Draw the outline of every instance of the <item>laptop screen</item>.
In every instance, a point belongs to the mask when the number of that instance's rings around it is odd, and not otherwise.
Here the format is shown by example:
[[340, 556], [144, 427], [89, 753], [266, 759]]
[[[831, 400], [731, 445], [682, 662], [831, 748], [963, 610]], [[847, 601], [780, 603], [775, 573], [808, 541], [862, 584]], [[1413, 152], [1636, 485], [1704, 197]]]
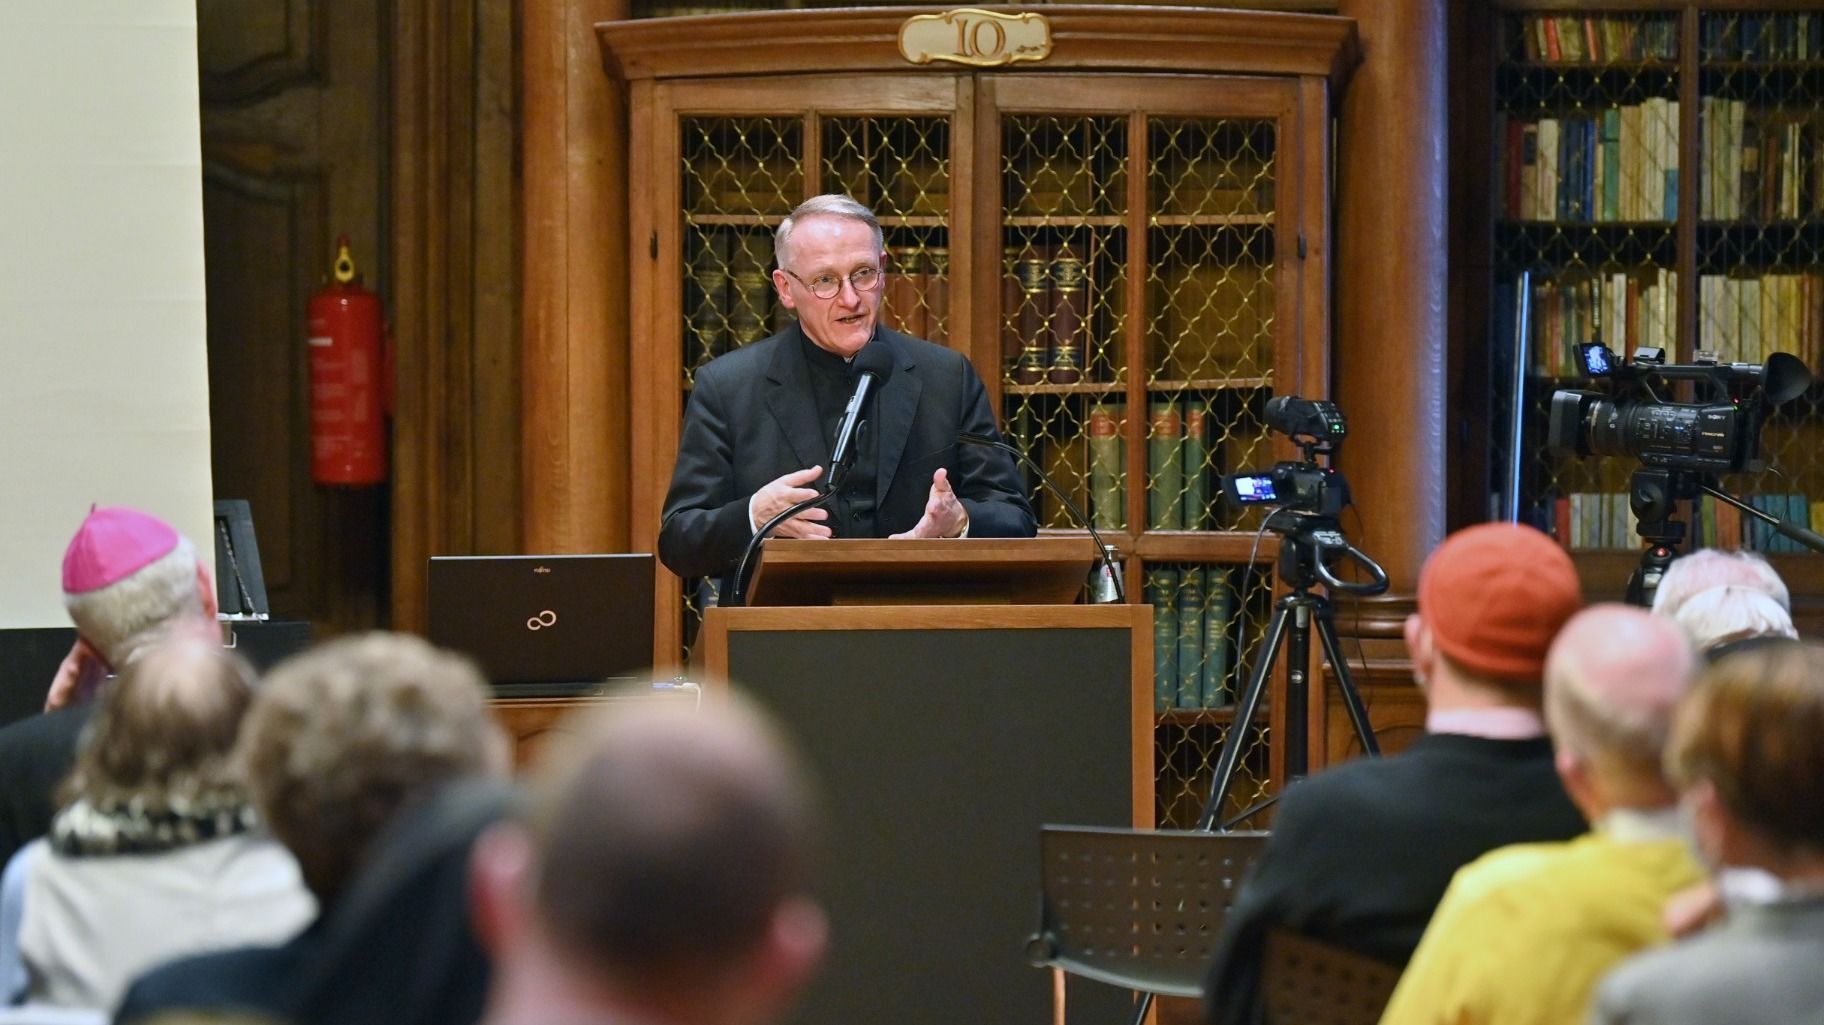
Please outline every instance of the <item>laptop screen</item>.
[[651, 678], [655, 563], [651, 553], [552, 556], [443, 556], [430, 558], [428, 585], [429, 638], [434, 644], [473, 656], [495, 684], [512, 690], [531, 685], [549, 687], [555, 692], [585, 691], [606, 681]]

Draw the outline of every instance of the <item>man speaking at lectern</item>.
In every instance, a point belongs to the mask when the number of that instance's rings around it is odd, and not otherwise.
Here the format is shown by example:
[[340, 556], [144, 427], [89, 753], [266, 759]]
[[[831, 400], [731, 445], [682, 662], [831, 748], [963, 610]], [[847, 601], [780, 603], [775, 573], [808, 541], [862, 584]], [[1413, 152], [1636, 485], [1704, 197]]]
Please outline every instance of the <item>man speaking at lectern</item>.
[[783, 306], [795, 312], [797, 320], [780, 332], [715, 359], [696, 374], [662, 518], [659, 558], [680, 577], [731, 575], [753, 533], [773, 516], [824, 489], [845, 411], [865, 374], [874, 378], [864, 397], [865, 428], [854, 435], [854, 463], [833, 502], [783, 522], [773, 536], [814, 539], [837, 537], [1031, 537], [1037, 525], [1011, 457], [988, 447], [957, 443], [961, 431], [1000, 438], [982, 383], [966, 358], [953, 350], [879, 326], [885, 255], [881, 225], [867, 208], [846, 196], [824, 195], [805, 201], [776, 229], [774, 284]]

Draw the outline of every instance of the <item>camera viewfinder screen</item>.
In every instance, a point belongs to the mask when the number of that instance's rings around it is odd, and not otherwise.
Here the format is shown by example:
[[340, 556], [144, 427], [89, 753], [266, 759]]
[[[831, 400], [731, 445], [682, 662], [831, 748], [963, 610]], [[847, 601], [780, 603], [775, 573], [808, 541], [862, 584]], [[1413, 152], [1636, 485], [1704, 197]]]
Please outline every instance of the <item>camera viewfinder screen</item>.
[[1270, 502], [1276, 501], [1277, 497], [1271, 477], [1264, 475], [1239, 475], [1234, 478], [1236, 497], [1241, 503]]
[[1606, 347], [1599, 343], [1586, 343], [1578, 347], [1582, 356], [1585, 373], [1589, 376], [1601, 377], [1609, 375], [1613, 371], [1612, 355]]

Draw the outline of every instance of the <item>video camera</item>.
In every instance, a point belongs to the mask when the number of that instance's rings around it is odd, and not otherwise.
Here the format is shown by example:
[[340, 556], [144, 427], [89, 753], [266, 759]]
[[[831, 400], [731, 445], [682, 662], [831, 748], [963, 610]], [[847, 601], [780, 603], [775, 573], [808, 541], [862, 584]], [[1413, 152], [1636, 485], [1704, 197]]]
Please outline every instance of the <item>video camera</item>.
[[1289, 436], [1303, 448], [1303, 460], [1278, 462], [1270, 470], [1232, 474], [1222, 479], [1226, 497], [1238, 504], [1276, 504], [1297, 512], [1326, 517], [1337, 517], [1350, 502], [1348, 484], [1337, 469], [1316, 464], [1315, 454], [1332, 452], [1347, 434], [1346, 422], [1334, 402], [1279, 396], [1266, 402], [1266, 426]]
[[[1580, 455], [1630, 455], [1648, 467], [1709, 473], [1733, 473], [1759, 469], [1760, 433], [1768, 408], [1803, 394], [1812, 376], [1802, 361], [1790, 354], [1774, 353], [1765, 364], [1719, 363], [1714, 353], [1698, 352], [1692, 364], [1666, 364], [1664, 349], [1648, 347], [1637, 349], [1631, 362], [1619, 359], [1603, 344], [1596, 342], [1577, 346], [1579, 361], [1586, 376], [1640, 386], [1648, 397], [1616, 397], [1597, 391], [1563, 389], [1553, 392], [1548, 416], [1547, 447]], [[1709, 395], [1688, 403], [1667, 401], [1652, 390], [1656, 381], [1693, 381]]]

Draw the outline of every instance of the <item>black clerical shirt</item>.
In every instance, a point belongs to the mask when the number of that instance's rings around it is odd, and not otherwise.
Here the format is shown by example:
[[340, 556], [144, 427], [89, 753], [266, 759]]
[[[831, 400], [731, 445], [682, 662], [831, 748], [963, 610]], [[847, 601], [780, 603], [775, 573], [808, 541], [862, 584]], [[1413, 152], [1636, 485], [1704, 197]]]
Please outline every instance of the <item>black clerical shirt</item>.
[[[857, 455], [841, 492], [827, 507], [830, 513], [828, 524], [837, 538], [868, 538], [876, 536], [876, 484], [878, 473], [878, 433], [870, 424], [857, 436]], [[841, 420], [855, 388], [857, 377], [852, 362], [819, 347], [805, 335], [802, 342], [817, 411], [827, 449], [833, 451]], [[872, 421], [874, 402], [871, 395], [864, 415]]]

